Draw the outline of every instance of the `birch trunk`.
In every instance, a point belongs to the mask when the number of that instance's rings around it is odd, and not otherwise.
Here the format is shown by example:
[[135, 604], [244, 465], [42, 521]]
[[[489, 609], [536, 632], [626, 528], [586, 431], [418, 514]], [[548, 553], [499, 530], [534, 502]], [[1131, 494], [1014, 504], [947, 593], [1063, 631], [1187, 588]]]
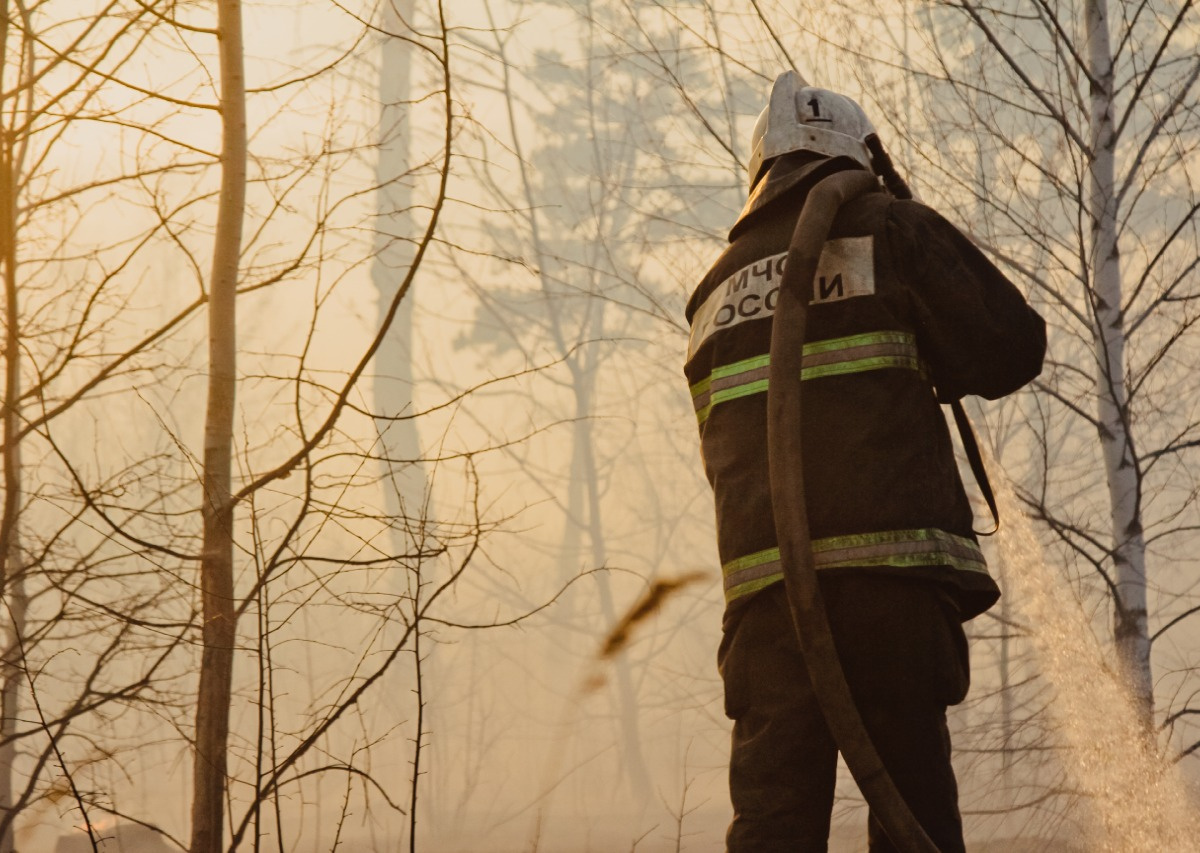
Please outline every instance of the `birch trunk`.
[[1103, 0], [1086, 0], [1085, 9], [1088, 66], [1091, 77], [1089, 146], [1091, 150], [1088, 179], [1087, 212], [1091, 233], [1090, 265], [1093, 278], [1092, 296], [1094, 310], [1099, 429], [1110, 498], [1115, 591], [1114, 604], [1114, 633], [1120, 669], [1131, 689], [1143, 724], [1150, 730], [1153, 713], [1150, 643], [1147, 627], [1146, 548], [1141, 519], [1140, 473], [1134, 459], [1125, 372], [1126, 329], [1122, 306], [1122, 280], [1117, 236], [1118, 214], [1115, 187], [1115, 152], [1117, 140], [1113, 119], [1114, 81], [1107, 3]]
[[220, 73], [220, 110], [222, 125], [221, 183], [209, 296], [209, 378], [204, 439], [201, 582], [202, 600], [202, 655], [197, 704], [192, 823], [190, 853], [216, 853], [222, 848], [228, 736], [235, 629], [233, 590], [233, 509], [231, 483], [232, 430], [236, 384], [236, 352], [235, 303], [246, 179], [246, 133], [244, 72], [240, 0], [217, 0]]

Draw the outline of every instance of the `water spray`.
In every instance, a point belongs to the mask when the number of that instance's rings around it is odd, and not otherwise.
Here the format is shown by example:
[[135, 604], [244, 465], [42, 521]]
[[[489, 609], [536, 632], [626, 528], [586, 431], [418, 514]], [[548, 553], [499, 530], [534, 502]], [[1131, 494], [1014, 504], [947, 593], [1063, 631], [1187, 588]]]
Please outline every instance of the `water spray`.
[[1023, 622], [1032, 626], [1032, 643], [1042, 675], [1056, 690], [1049, 709], [1065, 750], [1064, 768], [1074, 789], [1084, 792], [1090, 832], [1086, 849], [1108, 853], [1191, 853], [1200, 843], [1200, 822], [1178, 771], [1159, 754], [1141, 726], [1130, 695], [1093, 632], [1087, 615], [1046, 561], [1040, 543], [1007, 478], [999, 476], [996, 483], [996, 496], [1007, 523], [996, 539], [1013, 603]]

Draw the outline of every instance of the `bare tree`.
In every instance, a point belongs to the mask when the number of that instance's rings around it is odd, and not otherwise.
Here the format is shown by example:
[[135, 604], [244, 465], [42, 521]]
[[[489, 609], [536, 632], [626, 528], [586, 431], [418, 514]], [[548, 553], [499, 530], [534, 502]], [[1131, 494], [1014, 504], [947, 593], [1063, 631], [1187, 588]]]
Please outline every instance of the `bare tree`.
[[[413, 259], [359, 347], [317, 380], [308, 362], [335, 288], [373, 255], [368, 214], [354, 205], [374, 188], [370, 178], [348, 188], [335, 177], [374, 148], [367, 128], [331, 114], [310, 146], [280, 153], [247, 141], [238, 2], [221, 4], [215, 29], [200, 18], [204, 10], [175, 4], [109, 3], [73, 20], [51, 2], [28, 8], [19, 2], [5, 7], [3, 76], [3, 272], [6, 285], [4, 593], [6, 627], [3, 750], [3, 836], [11, 840], [15, 817], [42, 802], [74, 797], [90, 834], [105, 814], [172, 829], [119, 803], [109, 777], [127, 746], [145, 754], [148, 731], [186, 731], [189, 704], [197, 711], [193, 850], [223, 848], [225, 805], [243, 753], [230, 743], [229, 716], [242, 690], [234, 672], [244, 644], [237, 622], [287, 573], [320, 564], [311, 533], [339, 514], [338, 484], [312, 483], [351, 457], [372, 468], [384, 459], [369, 431], [351, 437], [344, 424], [370, 412], [357, 403], [358, 388], [431, 243], [445, 198], [453, 118], [446, 25], [436, 12], [424, 34], [407, 22], [392, 34], [414, 44], [436, 76], [433, 109], [442, 116], [431, 158], [409, 164], [430, 215], [412, 232], [392, 237], [414, 245]], [[286, 346], [300, 353], [288, 370], [286, 349], [273, 362], [254, 351], [251, 372], [239, 368], [235, 303], [262, 304], [296, 281], [312, 284], [312, 318]], [[333, 6], [329, 12], [358, 32], [308, 66], [287, 64], [247, 96], [312, 113], [313, 81], [336, 80], [350, 88], [370, 19]], [[189, 321], [207, 307], [210, 323], [208, 435], [194, 454], [187, 412], [197, 396], [186, 389], [195, 364]], [[61, 158], [90, 126], [109, 134], [104, 167], [69, 185]], [[293, 425], [247, 429], [245, 412], [263, 405], [253, 390], [269, 383], [293, 391]], [[226, 137], [220, 152], [209, 152], [179, 117], [219, 116]], [[298, 470], [306, 473], [287, 527], [265, 536], [257, 518], [278, 519], [291, 496], [277, 485]], [[221, 96], [207, 100], [204, 41], [219, 47]], [[140, 76], [154, 65], [184, 69], [152, 90]], [[192, 688], [188, 646], [196, 638], [202, 648], [200, 689]], [[243, 581], [249, 554], [265, 555], [255, 580]], [[29, 709], [18, 718], [15, 689], [28, 681]], [[165, 286], [139, 300], [138, 285], [152, 275]], [[34, 620], [26, 623], [24, 585], [32, 576]], [[405, 522], [390, 516], [362, 517], [385, 531]], [[110, 212], [107, 233], [89, 229], [97, 210]], [[192, 609], [192, 572], [199, 568], [200, 607]], [[194, 299], [177, 299], [190, 272], [196, 285]], [[428, 561], [445, 550], [440, 544], [413, 557]], [[270, 667], [269, 624], [259, 646]], [[250, 334], [261, 333], [262, 321], [251, 309]], [[223, 187], [214, 191], [208, 177], [220, 168]], [[279, 791], [266, 783], [271, 761], [255, 790]], [[207, 212], [215, 214], [216, 234], [207, 234]], [[37, 467], [18, 464], [33, 448]], [[208, 251], [212, 261], [206, 276], [199, 260]], [[352, 453], [327, 452], [343, 440]], [[268, 719], [262, 737], [279, 734]], [[413, 412], [388, 414], [406, 424]]]
[[[1113, 609], [1112, 633], [1123, 677], [1136, 697], [1144, 723], [1149, 729], [1155, 716], [1151, 639], [1187, 618], [1186, 580], [1173, 569], [1193, 528], [1194, 487], [1186, 459], [1196, 444], [1190, 406], [1198, 388], [1178, 367], [1193, 349], [1195, 260], [1185, 248], [1197, 228], [1196, 190], [1188, 164], [1195, 158], [1193, 97], [1200, 68], [1185, 32], [1196, 23], [1196, 10], [1088, 0], [1077, 8], [1039, 4], [1032, 17], [1006, 7], [983, 8], [967, 1], [937, 14], [948, 24], [968, 24], [980, 34], [990, 87], [979, 88], [943, 52], [927, 104], [931, 118], [948, 120], [951, 104], [969, 111], [987, 169], [967, 192], [988, 209], [988, 219], [979, 236], [1038, 295], [1054, 320], [1053, 368], [1039, 384], [1039, 420], [1032, 421], [1044, 456], [1040, 478], [1025, 494], [1026, 500], [1062, 544], [1062, 552], [1095, 574]], [[1102, 477], [1082, 477], [1067, 448], [1086, 447], [1088, 435], [1098, 437], [1099, 457], [1084, 456]], [[1002, 187], [1013, 180], [1037, 193], [1022, 197]], [[1079, 486], [1084, 483], [1106, 495], [1101, 505]], [[1026, 47], [1046, 48], [1046, 59], [1036, 58]], [[944, 159], [929, 157], [932, 168], [941, 170]]]
[[220, 88], [218, 103], [222, 134], [220, 162], [221, 179], [208, 294], [208, 385], [204, 435], [202, 524], [203, 538], [200, 566], [202, 649], [197, 700], [191, 839], [191, 853], [217, 853], [222, 848], [229, 722], [236, 632], [233, 553], [234, 547], [232, 467], [234, 414], [237, 379], [236, 300], [247, 172], [246, 109], [241, 0], [218, 0], [216, 37], [219, 48]]
[[[665, 333], [664, 350], [681, 337], [682, 322], [644, 268], [650, 265], [655, 223], [631, 187], [654, 186], [670, 177], [650, 174], [655, 146], [670, 143], [657, 135], [664, 99], [641, 56], [631, 51], [619, 28], [629, 23], [616, 5], [603, 2], [576, 4], [539, 2], [501, 11], [486, 3], [493, 41], [479, 44], [494, 58], [486, 69], [504, 106], [506, 125], [491, 129], [499, 151], [477, 171], [497, 207], [512, 213], [488, 229], [495, 235], [495, 254], [520, 259], [523, 269], [503, 282], [472, 279], [478, 306], [474, 325], [460, 337], [459, 347], [492, 360], [526, 362], [548, 350], [561, 365], [543, 378], [546, 390], [535, 395], [535, 406], [569, 433], [569, 452], [548, 457], [540, 450], [520, 445], [511, 451], [525, 481], [561, 513], [561, 538], [538, 546], [565, 584], [583, 568], [607, 570], [595, 574], [595, 619], [568, 603], [554, 612], [552, 630], [582, 641], [547, 645], [552, 672], [575, 666], [564, 659], [592, 653], [596, 636], [618, 621], [618, 597], [609, 568], [633, 566], [650, 582], [661, 564], [673, 569], [670, 546], [679, 517], [650, 475], [634, 497], [614, 489], [621, 467], [652, 451], [632, 442], [611, 444], [612, 426], [630, 410], [613, 409], [615, 376], [632, 376], [639, 393], [675, 379], [671, 364], [662, 371], [644, 355]], [[614, 657], [611, 694], [619, 738], [621, 772], [640, 801], [654, 788], [639, 711], [653, 656], [626, 648]], [[522, 21], [541, 15], [559, 21], [557, 42], [535, 45], [531, 57], [522, 46]], [[667, 194], [649, 190], [662, 202]]]
[[[0, 199], [0, 257], [5, 289], [3, 440], [5, 495], [0, 531], [0, 621], [4, 626], [0, 752], [0, 850], [13, 850], [17, 814], [54, 792], [44, 775], [48, 766], [54, 768], [88, 820], [80, 789], [73, 782], [67, 739], [82, 715], [121, 704], [142, 690], [140, 675], [123, 682], [112, 646], [106, 650], [99, 636], [92, 669], [64, 695], [51, 699], [38, 689], [54, 678], [47, 664], [61, 648], [57, 640], [85, 636], [88, 617], [72, 604], [101, 605], [89, 594], [72, 602], [68, 588], [96, 584], [88, 544], [71, 542], [80, 516], [68, 498], [58, 514], [45, 512], [47, 495], [57, 489], [44, 471], [59, 448], [47, 432], [57, 417], [68, 415], [88, 391], [124, 382], [136, 358], [162, 334], [157, 329], [123, 352], [114, 353], [103, 332], [113, 322], [113, 276], [101, 272], [109, 262], [118, 268], [136, 258], [145, 246], [136, 238], [77, 256], [69, 242], [97, 195], [143, 180], [156, 171], [111, 169], [107, 163], [89, 175], [63, 164], [88, 125], [123, 121], [126, 109], [105, 102], [103, 78], [129, 62], [158, 20], [153, 5], [109, 3], [93, 10], [70, 9], [65, 4], [6, 2], [0, 26], [4, 60], [0, 70]], [[55, 287], [55, 274], [68, 280], [89, 268], [100, 274], [78, 287]], [[76, 546], [72, 582], [54, 568]]]

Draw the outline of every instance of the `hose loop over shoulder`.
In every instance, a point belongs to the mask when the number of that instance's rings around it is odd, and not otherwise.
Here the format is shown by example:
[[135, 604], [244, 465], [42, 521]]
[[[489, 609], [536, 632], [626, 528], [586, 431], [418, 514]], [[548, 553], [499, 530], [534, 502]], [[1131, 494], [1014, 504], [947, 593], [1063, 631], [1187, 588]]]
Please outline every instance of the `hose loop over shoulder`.
[[836, 653], [817, 582], [806, 509], [801, 442], [802, 384], [800, 380], [808, 303], [818, 260], [835, 216], [841, 205], [879, 188], [876, 177], [865, 170], [847, 170], [824, 178], [810, 191], [793, 233], [774, 317], [770, 357], [767, 442], [771, 495], [789, 608], [814, 688], [828, 726], [862, 793], [893, 843], [905, 853], [937, 853], [937, 849], [924, 831], [895, 786], [870, 739], [849, 690]]

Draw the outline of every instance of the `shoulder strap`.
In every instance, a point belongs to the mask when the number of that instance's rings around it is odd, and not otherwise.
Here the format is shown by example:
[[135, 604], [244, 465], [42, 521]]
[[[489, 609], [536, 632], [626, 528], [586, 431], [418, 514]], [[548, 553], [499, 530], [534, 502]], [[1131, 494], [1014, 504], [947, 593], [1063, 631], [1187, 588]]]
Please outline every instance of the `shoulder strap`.
[[976, 535], [989, 536], [994, 534], [999, 530], [1000, 522], [998, 508], [973, 428], [960, 400], [954, 400], [950, 405], [972, 473], [992, 515], [994, 526], [992, 530], [985, 533], [976, 531]]

